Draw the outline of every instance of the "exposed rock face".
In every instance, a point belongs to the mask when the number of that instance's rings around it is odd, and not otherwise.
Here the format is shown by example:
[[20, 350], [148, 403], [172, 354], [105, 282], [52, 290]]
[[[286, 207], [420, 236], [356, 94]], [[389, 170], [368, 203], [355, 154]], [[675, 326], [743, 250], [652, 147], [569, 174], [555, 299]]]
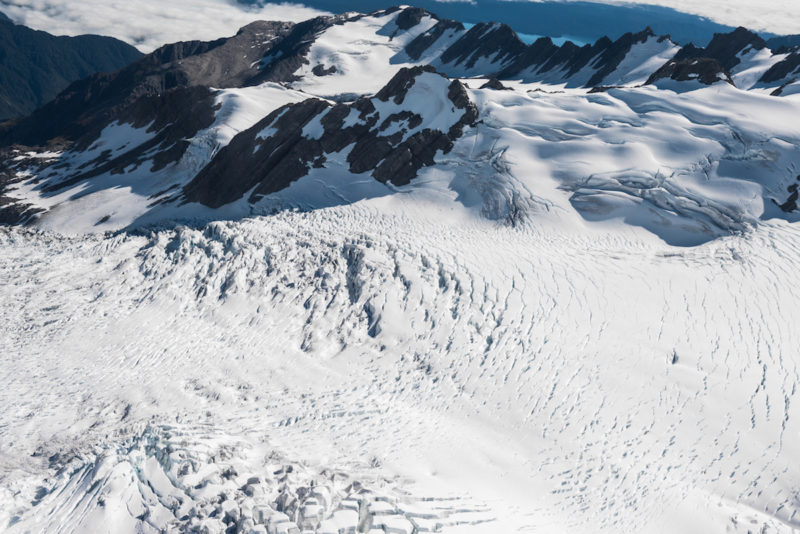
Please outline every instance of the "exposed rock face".
[[497, 78], [492, 77], [479, 88], [483, 89], [506, 90], [511, 90], [511, 88], [507, 87], [500, 82]]
[[797, 76], [800, 69], [800, 51], [796, 50], [788, 55], [785, 59], [777, 63], [764, 73], [760, 80], [761, 82], [769, 84], [783, 80], [791, 76]]
[[705, 48], [697, 48], [693, 44], [689, 44], [679, 51], [673, 59], [679, 61], [708, 58], [716, 60], [722, 66], [725, 71], [729, 71], [741, 62], [739, 54], [749, 48], [760, 50], [766, 48], [766, 42], [756, 34], [742, 27], [740, 27], [729, 34], [715, 34], [713, 38]]
[[[786, 201], [779, 206], [783, 211], [788, 213], [794, 211], [798, 209], [798, 198], [800, 198], [800, 192], [798, 184], [793, 184], [788, 187], [788, 191], [790, 194]], [[800, 182], [800, 176], [797, 177], [798, 182]]]
[[604, 79], [616, 69], [635, 44], [642, 43], [655, 36], [652, 31], [648, 28], [636, 34], [628, 33], [613, 42], [607, 38], [602, 38], [592, 45], [578, 46], [571, 42], [567, 42], [559, 48], [548, 38], [541, 38], [528, 47], [511, 63], [497, 75], [501, 79], [514, 77], [525, 71], [542, 74], [554, 71], [563, 71], [565, 79], [573, 76], [581, 70], [590, 66], [595, 72], [585, 85], [589, 87], [600, 85]]
[[317, 34], [335, 23], [338, 19], [330, 17], [318, 17], [292, 26], [290, 31], [284, 35], [276, 36], [274, 44], [269, 50], [265, 50], [258, 69], [248, 80], [244, 81], [241, 85], [254, 85], [268, 81], [278, 82], [291, 81], [295, 79], [294, 73], [303, 65], [307, 63], [306, 57], [312, 45]]
[[468, 69], [472, 69], [481, 58], [489, 58], [496, 63], [505, 63], [514, 59], [525, 50], [526, 46], [517, 36], [515, 32], [508, 26], [504, 24], [491, 24], [481, 23], [474, 26], [464, 35], [444, 52], [440, 58], [442, 63], [462, 66]]
[[6, 188], [21, 181], [16, 172], [7, 165], [12, 155], [7, 151], [0, 151], [0, 225], [15, 225], [24, 223], [41, 210], [34, 207], [29, 204], [17, 202], [16, 199], [2, 195]]
[[696, 80], [706, 85], [710, 85], [719, 81], [725, 81], [733, 85], [731, 70], [741, 63], [741, 54], [750, 50], [761, 50], [767, 47], [766, 42], [756, 34], [744, 28], [740, 27], [730, 33], [724, 34], [715, 34], [713, 38], [705, 48], [700, 48], [692, 44], [688, 44], [678, 51], [674, 57], [648, 78], [647, 84], [651, 84], [666, 78], [678, 81]]
[[143, 56], [133, 47], [114, 38], [89, 35], [74, 37], [58, 37], [15, 24], [3, 15], [0, 20], [0, 120], [19, 117], [27, 114], [53, 98], [72, 82], [98, 72], [115, 72]]
[[648, 27], [643, 31], [636, 34], [627, 33], [603, 49], [600, 53], [598, 59], [592, 63], [597, 68], [597, 72], [593, 76], [586, 85], [589, 86], [596, 86], [601, 84], [605, 78], [615, 70], [625, 58], [635, 44], [645, 43], [649, 39], [655, 36], [654, 32]]
[[462, 32], [466, 30], [460, 22], [445, 19], [439, 21], [429, 30], [421, 34], [409, 43], [405, 48], [406, 53], [412, 60], [416, 61], [420, 59], [425, 51], [426, 51], [448, 32]]
[[647, 84], [652, 84], [666, 78], [678, 81], [688, 81], [695, 80], [706, 85], [710, 85], [719, 81], [724, 81], [733, 85], [730, 75], [716, 59], [710, 58], [698, 58], [700, 59], [671, 60], [657, 71], [648, 79]]
[[[123, 115], [129, 117], [135, 112], [134, 103], [141, 98], [165, 98], [164, 94], [176, 89], [194, 86], [223, 88], [238, 87], [253, 83], [265, 75], [258, 69], [258, 61], [273, 48], [275, 42], [292, 31], [293, 24], [278, 22], [255, 22], [241, 29], [236, 36], [207, 43], [185, 42], [167, 45], [114, 74], [98, 74], [72, 84], [54, 100], [28, 117], [0, 132], [0, 146], [14, 143], [29, 146], [44, 146], [53, 139], [64, 139], [77, 142], [90, 143], [106, 125]], [[180, 93], [170, 98], [171, 105], [196, 106], [191, 102], [178, 103]], [[153, 120], [152, 116], [133, 117], [137, 122]]]
[[423, 17], [429, 13], [425, 10], [421, 8], [410, 7], [402, 10], [396, 20], [396, 24], [400, 30], [408, 30], [420, 23]]
[[[280, 108], [251, 128], [237, 135], [184, 189], [185, 199], [216, 208], [239, 199], [252, 190], [249, 200], [253, 202], [266, 195], [282, 190], [314, 168], [325, 166], [328, 154], [339, 153], [350, 147], [346, 160], [349, 172], [358, 173], [370, 172], [376, 180], [401, 185], [409, 183], [423, 166], [432, 165], [437, 153], [451, 150], [455, 139], [461, 137], [464, 127], [477, 121], [477, 110], [470, 101], [466, 90], [460, 82], [448, 80], [429, 67], [403, 68], [373, 99], [362, 98], [351, 104], [332, 104], [316, 98]], [[427, 94], [427, 98], [438, 98], [450, 105], [454, 111], [452, 121], [447, 131], [424, 127], [425, 118], [414, 112], [415, 102], [405, 101], [415, 86], [424, 81], [426, 94], [437, 88], [446, 94]]]

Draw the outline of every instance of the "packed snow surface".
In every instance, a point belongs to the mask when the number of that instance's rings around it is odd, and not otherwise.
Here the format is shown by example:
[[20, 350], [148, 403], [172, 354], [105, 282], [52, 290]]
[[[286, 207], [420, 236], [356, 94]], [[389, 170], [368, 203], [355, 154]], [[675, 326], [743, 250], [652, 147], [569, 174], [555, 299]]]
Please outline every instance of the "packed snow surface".
[[796, 399], [798, 380], [798, 228], [786, 222], [765, 223], [746, 236], [724, 237], [693, 248], [671, 247], [642, 229], [570, 231], [530, 223], [514, 228], [471, 216], [444, 188], [438, 196], [417, 192], [328, 209], [141, 233], [72, 238], [20, 229], [2, 229], [0, 266], [2, 389], [0, 396], [2, 523], [9, 532], [175, 531], [192, 526], [214, 533], [231, 524], [268, 526], [260, 532], [284, 532], [319, 521], [321, 532], [397, 532], [790, 532], [799, 526], [800, 420]]
[[[800, 412], [798, 408], [800, 226], [796, 203], [800, 176], [798, 85], [773, 98], [755, 80], [781, 57], [745, 50], [733, 75], [739, 86], [672, 81], [640, 87], [646, 73], [675, 52], [671, 41], [650, 39], [636, 45], [608, 78], [621, 86], [594, 93], [567, 80], [503, 80], [508, 90], [483, 88], [486, 78], [461, 80], [478, 116], [405, 187], [349, 171], [349, 144], [285, 188], [251, 203], [247, 195], [217, 210], [191, 203], [153, 201], [175, 195], [239, 134], [282, 107], [318, 96], [348, 102], [365, 93], [387, 133], [403, 140], [423, 129], [450, 130], [465, 111], [450, 97], [451, 79], [423, 70], [393, 98], [374, 96], [409, 61], [392, 18], [377, 14], [323, 30], [310, 48], [309, 63], [294, 82], [215, 91], [214, 123], [194, 135], [180, 160], [158, 169], [149, 153], [129, 168], [70, 181], [112, 156], [138, 148], [158, 134], [151, 126], [111, 122], [86, 150], [12, 153], [15, 179], [3, 194], [42, 211], [25, 228], [0, 228], [0, 530], [11, 532], [243, 532], [248, 534], [591, 533], [788, 533], [800, 530]], [[322, 107], [301, 131], [308, 140], [325, 135]], [[275, 137], [275, 117], [252, 137]], [[457, 36], [446, 32], [432, 48], [432, 56]], [[351, 109], [342, 128], [367, 119]], [[413, 32], [426, 31], [434, 22], [425, 16]], [[500, 59], [485, 57], [481, 69], [499, 65]]]

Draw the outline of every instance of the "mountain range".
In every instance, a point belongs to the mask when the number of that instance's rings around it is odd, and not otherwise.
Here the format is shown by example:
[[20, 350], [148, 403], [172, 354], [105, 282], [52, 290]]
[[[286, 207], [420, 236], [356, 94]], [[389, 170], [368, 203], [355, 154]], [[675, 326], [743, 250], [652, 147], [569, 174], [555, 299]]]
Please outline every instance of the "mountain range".
[[116, 39], [93, 35], [73, 37], [58, 37], [15, 24], [0, 12], [0, 119], [9, 119], [27, 115], [55, 97], [71, 83], [98, 72], [114, 72], [141, 58], [142, 54], [134, 47]]
[[800, 50], [790, 41], [775, 43], [744, 28], [726, 29], [699, 43], [678, 42], [645, 26], [585, 45], [544, 38], [528, 42], [503, 23], [464, 24], [413, 6], [313, 18], [303, 22], [255, 21], [228, 38], [170, 43], [114, 72], [95, 73], [74, 82], [38, 110], [0, 124], [0, 528], [12, 534], [63, 532], [246, 534], [494, 534], [542, 532], [558, 534], [795, 534], [800, 527], [800, 343], [797, 266], [800, 255]]
[[[290, 201], [276, 199], [300, 179], [310, 175], [371, 175], [383, 195], [414, 180], [424, 167], [436, 167], [437, 158], [446, 157], [466, 132], [476, 133], [490, 121], [490, 110], [475, 104], [483, 99], [528, 95], [524, 108], [535, 104], [531, 97], [576, 90], [591, 104], [599, 94], [664, 102], [656, 105], [675, 112], [675, 96], [713, 86], [735, 99], [776, 98], [798, 92], [799, 48], [770, 49], [761, 37], [743, 28], [714, 36], [705, 47], [680, 46], [648, 29], [583, 46], [567, 42], [558, 47], [547, 37], [525, 45], [507, 24], [484, 23], [469, 27], [418, 8], [394, 8], [367, 14], [321, 17], [301, 23], [255, 22], [241, 29], [235, 36], [210, 42], [182, 42], [165, 46], [115, 73], [93, 75], [72, 84], [58, 97], [29, 116], [0, 125], [0, 144], [5, 147], [2, 166], [2, 219], [7, 222], [62, 226], [57, 214], [77, 209], [85, 219], [69, 216], [72, 226], [99, 230], [124, 228], [177, 218], [216, 218]], [[763, 208], [722, 207], [719, 217], [705, 209], [678, 215], [703, 235], [736, 229], [766, 214], [793, 217], [794, 174], [766, 186]], [[664, 162], [653, 175], [684, 174], [684, 167]], [[536, 135], [573, 137], [561, 126]], [[588, 206], [583, 192], [573, 191], [572, 206]], [[330, 201], [311, 196], [301, 202], [310, 207]], [[357, 189], [345, 198], [378, 194]], [[572, 177], [569, 181], [594, 180], [591, 174]], [[708, 204], [686, 192], [692, 203]], [[698, 136], [696, 128], [685, 131]]]

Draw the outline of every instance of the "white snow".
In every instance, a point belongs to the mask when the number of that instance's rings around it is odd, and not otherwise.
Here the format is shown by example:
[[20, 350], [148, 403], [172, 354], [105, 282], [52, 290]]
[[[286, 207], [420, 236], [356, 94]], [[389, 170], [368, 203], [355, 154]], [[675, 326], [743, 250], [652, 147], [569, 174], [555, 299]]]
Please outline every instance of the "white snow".
[[[417, 25], [406, 31], [400, 31], [395, 22], [399, 12], [374, 16], [359, 16], [342, 24], [334, 25], [317, 36], [308, 55], [308, 64], [300, 68], [296, 74], [302, 79], [293, 83], [293, 87], [307, 93], [325, 98], [332, 97], [353, 99], [361, 95], [373, 94], [382, 88], [401, 67], [412, 65], [404, 52], [404, 47], [417, 36], [431, 28], [437, 21], [426, 15]], [[315, 75], [312, 71], [318, 65], [325, 69], [336, 68], [335, 72], [322, 76]]]
[[216, 109], [215, 122], [189, 140], [189, 146], [180, 161], [159, 171], [152, 171], [152, 161], [129, 167], [123, 175], [106, 173], [79, 182], [55, 193], [43, 194], [39, 176], [49, 177], [48, 184], [68, 178], [79, 171], [84, 172], [103, 162], [97, 158], [106, 151], [110, 151], [111, 157], [117, 157], [153, 138], [156, 133], [148, 126], [134, 129], [131, 125], [114, 123], [106, 128], [87, 151], [70, 151], [63, 154], [47, 154], [46, 158], [68, 166], [56, 170], [46, 169], [15, 186], [8, 194], [13, 197], [47, 210], [36, 223], [41, 227], [72, 233], [101, 232], [123, 228], [135, 222], [158, 221], [160, 217], [145, 217], [152, 209], [153, 196], [166, 191], [173, 193], [192, 178], [239, 132], [249, 128], [271, 112], [287, 104], [303, 100], [309, 96], [270, 82], [256, 87], [219, 90], [215, 100]]
[[[800, 85], [788, 86], [782, 99], [727, 84], [624, 87], [602, 93], [516, 81], [509, 91], [477, 89], [485, 80], [466, 80], [481, 120], [407, 186], [397, 187], [348, 172], [347, 147], [286, 189], [250, 205], [245, 198], [215, 211], [195, 204], [147, 206], [154, 191], [183, 186], [233, 135], [308, 93], [273, 84], [218, 92], [216, 122], [196, 136], [182, 161], [155, 173], [147, 162], [121, 175], [100, 175], [50, 196], [41, 187], [108, 151], [120, 155], [158, 133], [114, 122], [88, 151], [34, 154], [42, 163], [67, 162], [69, 169], [18, 168], [22, 181], [6, 193], [49, 210], [27, 228], [0, 227], [0, 528], [8, 532], [223, 532], [231, 526], [253, 534], [373, 532], [512, 533], [791, 533], [800, 529], [800, 356], [799, 214], [780, 210], [800, 176]], [[346, 50], [333, 91], [362, 91], [348, 75], [366, 75], [374, 61], [392, 61], [392, 17], [362, 18], [352, 35], [338, 27], [319, 42]], [[407, 137], [422, 128], [448, 129], [462, 114], [446, 97], [450, 80], [424, 72], [399, 104], [373, 98], [379, 125], [397, 111], [416, 111], [424, 121], [412, 130], [405, 119], [386, 129]], [[615, 73], [620, 83], [638, 85], [648, 54], [669, 54], [669, 43], [646, 42]], [[736, 75], [749, 80], [772, 59], [748, 53]], [[389, 77], [402, 63], [386, 63], [373, 79]], [[324, 93], [324, 83], [300, 81], [297, 86]], [[321, 123], [312, 120], [304, 134], [318, 137]], [[171, 225], [145, 230], [142, 225], [170, 220]]]
[[[278, 486], [328, 485], [335, 501], [326, 507], [326, 526], [353, 524], [347, 497], [374, 504], [376, 522], [401, 528], [439, 524], [442, 532], [743, 532], [788, 532], [797, 527], [798, 436], [800, 420], [794, 400], [798, 380], [795, 271], [797, 228], [785, 223], [765, 223], [746, 236], [727, 237], [692, 249], [670, 247], [645, 230], [530, 224], [514, 229], [470, 216], [464, 209], [417, 192], [307, 213], [296, 213], [145, 234], [73, 239], [16, 229], [1, 229], [0, 278], [4, 388], [0, 394], [3, 461], [2, 521], [9, 532], [94, 529], [107, 524], [128, 531], [137, 523], [145, 532], [176, 529], [183, 513], [199, 525], [232, 514], [244, 517], [278, 497]], [[347, 489], [356, 479], [376, 498]], [[58, 475], [48, 459], [71, 466]], [[147, 510], [148, 523], [135, 521]]]
[[[733, 81], [738, 88], [747, 90], [757, 87], [759, 81], [764, 74], [773, 66], [786, 58], [789, 54], [773, 54], [771, 50], [767, 48], [757, 50], [749, 47], [738, 55], [742, 62], [733, 68], [731, 73]], [[771, 92], [775, 87], [771, 87], [768, 91]]]
[[648, 38], [644, 43], [636, 43], [616, 69], [603, 80], [603, 85], [609, 86], [622, 85], [643, 85], [651, 75], [670, 60], [678, 51], [680, 47], [668, 39], [661, 40], [658, 36]]

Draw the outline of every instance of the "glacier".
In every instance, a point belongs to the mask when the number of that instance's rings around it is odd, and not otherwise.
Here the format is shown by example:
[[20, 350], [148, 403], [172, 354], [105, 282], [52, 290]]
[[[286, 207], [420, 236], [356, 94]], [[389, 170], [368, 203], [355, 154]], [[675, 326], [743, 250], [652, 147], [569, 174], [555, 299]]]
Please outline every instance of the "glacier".
[[[20, 218], [0, 229], [0, 527], [10, 532], [180, 532], [269, 534], [420, 533], [790, 533], [800, 530], [800, 448], [798, 303], [800, 132], [793, 51], [772, 52], [738, 29], [746, 42], [728, 59], [679, 63], [680, 46], [647, 32], [589, 46], [593, 58], [556, 63], [571, 46], [522, 45], [500, 24], [466, 28], [424, 12], [404, 9], [316, 20], [306, 28], [277, 23], [255, 24], [212, 46], [193, 43], [164, 48], [154, 71], [177, 69], [215, 84], [174, 88], [167, 112], [155, 93], [111, 116], [89, 116], [90, 132], [69, 142], [8, 146], [2, 157], [0, 204]], [[220, 86], [213, 54], [235, 58], [229, 76], [252, 82]], [[292, 179], [267, 181], [264, 161], [288, 166]], [[691, 75], [654, 75], [664, 63]], [[389, 160], [401, 170], [387, 178], [380, 170]], [[555, 54], [534, 62], [536, 49]]]

